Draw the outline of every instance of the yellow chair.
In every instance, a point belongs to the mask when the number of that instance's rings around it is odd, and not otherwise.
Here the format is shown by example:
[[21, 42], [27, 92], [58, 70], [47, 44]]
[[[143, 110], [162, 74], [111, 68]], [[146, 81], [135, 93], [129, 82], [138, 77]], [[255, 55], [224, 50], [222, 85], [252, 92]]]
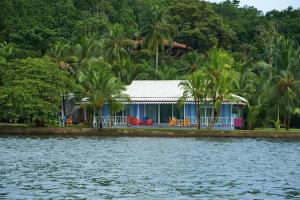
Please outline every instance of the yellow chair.
[[67, 120], [67, 125], [72, 125], [73, 120], [72, 122], [72, 116], [70, 116]]
[[181, 125], [184, 126], [190, 126], [190, 122], [188, 118], [184, 118]]
[[175, 126], [176, 124], [176, 120], [177, 122], [176, 118], [172, 117], [173, 118], [169, 118], [169, 124], [168, 122], [169, 126]]

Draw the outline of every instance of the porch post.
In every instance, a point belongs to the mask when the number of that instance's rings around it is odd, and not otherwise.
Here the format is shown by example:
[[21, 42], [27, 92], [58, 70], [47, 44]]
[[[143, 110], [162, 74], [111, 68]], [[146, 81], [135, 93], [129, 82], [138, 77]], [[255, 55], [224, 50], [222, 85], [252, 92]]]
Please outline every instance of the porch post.
[[184, 114], [183, 118], [185, 118], [185, 104], [183, 105], [184, 109]]
[[232, 127], [234, 126], [233, 121], [235, 119], [232, 119], [232, 110], [233, 112], [232, 104], [230, 105], [231, 109], [230, 114], [231, 128]]
[[170, 105], [172, 105], [171, 109], [172, 107], [172, 119], [174, 117], [173, 108], [173, 104]]
[[158, 104], [158, 124], [160, 124], [160, 104]]
[[138, 103], [137, 106], [137, 118], [140, 119], [140, 108], [139, 110], [140, 105]]
[[208, 125], [207, 120], [207, 107], [204, 108], [205, 112], [205, 116], [204, 121], [205, 125]]
[[64, 128], [65, 124], [64, 117], [65, 119], [64, 110], [64, 94], [63, 93], [61, 94], [62, 98], [61, 112], [62, 120], [62, 125]]

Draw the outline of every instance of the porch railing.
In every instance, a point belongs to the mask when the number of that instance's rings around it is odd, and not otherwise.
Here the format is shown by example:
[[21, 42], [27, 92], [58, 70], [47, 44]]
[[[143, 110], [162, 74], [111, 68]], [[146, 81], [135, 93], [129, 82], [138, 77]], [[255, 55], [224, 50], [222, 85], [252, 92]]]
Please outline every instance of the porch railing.
[[[236, 118], [226, 117], [217, 117], [213, 119], [212, 117], [200, 117], [200, 122], [202, 127], [207, 127], [214, 119], [214, 127], [223, 127], [234, 126], [234, 119]], [[195, 117], [191, 117], [193, 118], [189, 118], [190, 122], [190, 123], [192, 126], [196, 126], [197, 124], [197, 118]]]
[[[127, 120], [127, 116], [102, 116], [102, 126], [105, 127], [126, 127], [128, 125]], [[96, 127], [100, 127], [99, 121], [100, 123], [100, 117], [96, 115], [93, 126]]]
[[[127, 116], [102, 116], [102, 123], [103, 127], [127, 127], [128, 125], [128, 121]], [[238, 127], [242, 128], [243, 124], [243, 118], [223, 117], [218, 117], [214, 119], [215, 121], [213, 127]], [[208, 127], [212, 119], [211, 117], [202, 117], [200, 118], [201, 126], [204, 127]], [[197, 118], [195, 117], [187, 117], [189, 120], [189, 125], [192, 126], [197, 126]], [[94, 122], [94, 127], [100, 127], [99, 122], [99, 117], [96, 116]], [[178, 118], [176, 126], [182, 126], [183, 123], [180, 122], [184, 121], [179, 119]]]

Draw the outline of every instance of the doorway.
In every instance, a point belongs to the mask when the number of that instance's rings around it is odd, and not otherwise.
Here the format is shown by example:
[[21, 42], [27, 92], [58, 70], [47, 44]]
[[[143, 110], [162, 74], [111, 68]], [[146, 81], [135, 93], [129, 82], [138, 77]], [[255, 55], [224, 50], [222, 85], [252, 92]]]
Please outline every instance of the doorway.
[[160, 123], [167, 123], [169, 122], [169, 118], [172, 117], [172, 104], [161, 104], [160, 107]]

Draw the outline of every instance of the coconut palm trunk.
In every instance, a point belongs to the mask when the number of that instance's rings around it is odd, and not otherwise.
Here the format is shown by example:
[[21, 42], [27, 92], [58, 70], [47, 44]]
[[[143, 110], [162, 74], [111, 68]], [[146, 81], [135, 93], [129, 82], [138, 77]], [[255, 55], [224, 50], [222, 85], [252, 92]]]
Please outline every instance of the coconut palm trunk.
[[156, 71], [155, 78], [157, 78], [158, 70], [159, 54], [159, 47], [157, 44], [156, 49]]
[[287, 119], [287, 123], [286, 130], [290, 130], [290, 127], [291, 115], [289, 111]]
[[183, 95], [179, 100], [178, 102], [182, 105], [187, 99], [188, 98], [193, 97], [193, 101], [195, 105], [196, 109], [196, 113], [197, 127], [199, 129], [201, 129], [201, 102], [205, 100], [207, 96], [206, 90], [207, 88], [207, 77], [205, 73], [203, 71], [199, 70], [191, 74], [186, 77], [187, 81], [184, 81], [179, 84], [183, 89], [184, 90]]
[[103, 115], [102, 117], [102, 106], [101, 106], [97, 109], [99, 114], [98, 113], [99, 119], [99, 128], [103, 128], [102, 119]]
[[201, 110], [200, 105], [200, 101], [198, 100], [196, 101], [195, 101], [197, 116], [197, 128], [200, 129], [201, 129], [201, 112], [200, 108]]
[[215, 108], [215, 101], [214, 99], [212, 104], [213, 106], [212, 111], [209, 121], [208, 129], [211, 130], [212, 129], [215, 122], [215, 113], [216, 115]]
[[87, 117], [86, 106], [84, 106], [84, 119], [85, 125], [87, 122]]

